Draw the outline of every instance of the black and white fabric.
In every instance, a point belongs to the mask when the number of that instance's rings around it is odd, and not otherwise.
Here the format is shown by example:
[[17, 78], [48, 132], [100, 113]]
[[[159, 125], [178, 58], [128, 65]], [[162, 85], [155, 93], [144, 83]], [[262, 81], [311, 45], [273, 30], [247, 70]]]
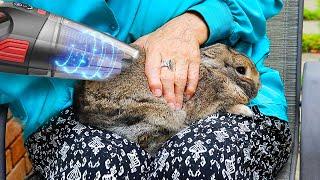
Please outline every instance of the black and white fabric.
[[249, 118], [238, 115], [217, 113], [184, 129], [174, 136], [164, 144], [155, 157], [152, 157], [136, 144], [127, 140], [112, 132], [83, 125], [76, 121], [72, 107], [61, 112], [58, 116], [51, 119], [49, 123], [41, 128], [26, 141], [26, 145], [35, 170], [46, 179], [65, 179], [69, 180], [92, 179], [112, 180], [119, 179], [232, 179], [273, 179], [289, 157], [291, 148], [291, 137], [288, 123], [277, 119], [260, 114], [257, 108], [253, 108], [255, 115]]

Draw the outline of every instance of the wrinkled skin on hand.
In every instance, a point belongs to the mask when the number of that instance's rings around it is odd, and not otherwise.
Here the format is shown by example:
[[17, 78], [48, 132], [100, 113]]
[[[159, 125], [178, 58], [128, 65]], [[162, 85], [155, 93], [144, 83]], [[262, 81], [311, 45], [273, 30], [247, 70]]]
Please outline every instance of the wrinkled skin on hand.
[[[200, 45], [204, 43], [208, 38], [208, 29], [202, 18], [197, 14], [188, 12], [171, 20], [154, 32], [138, 39], [134, 44], [135, 44], [145, 49], [146, 53], [145, 73], [147, 77], [150, 89], [154, 95], [158, 97], [163, 96], [172, 109], [182, 109], [184, 94], [188, 100], [193, 96], [196, 90], [199, 78], [200, 54]], [[166, 67], [162, 67], [164, 61], [166, 61], [170, 59], [173, 63], [173, 70]]]

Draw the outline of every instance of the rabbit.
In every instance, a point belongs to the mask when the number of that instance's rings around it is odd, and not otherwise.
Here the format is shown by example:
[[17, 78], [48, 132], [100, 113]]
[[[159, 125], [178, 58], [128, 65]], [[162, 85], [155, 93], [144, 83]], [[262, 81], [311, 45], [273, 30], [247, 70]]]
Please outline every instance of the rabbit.
[[163, 143], [176, 133], [192, 123], [220, 111], [249, 116], [253, 115], [251, 109], [245, 105], [251, 99], [255, 97], [260, 86], [259, 74], [254, 65], [248, 57], [222, 44], [217, 44], [201, 49], [201, 60], [198, 86], [194, 96], [188, 100], [184, 99], [184, 104], [182, 110], [174, 110], [169, 107], [163, 97], [159, 98], [154, 96], [149, 89], [148, 83], [144, 72], [145, 53], [141, 49], [141, 57], [119, 75], [108, 81], [102, 82], [84, 81], [77, 89], [76, 97], [78, 118], [81, 123], [109, 130], [137, 143], [149, 153], [153, 154], [160, 148]]

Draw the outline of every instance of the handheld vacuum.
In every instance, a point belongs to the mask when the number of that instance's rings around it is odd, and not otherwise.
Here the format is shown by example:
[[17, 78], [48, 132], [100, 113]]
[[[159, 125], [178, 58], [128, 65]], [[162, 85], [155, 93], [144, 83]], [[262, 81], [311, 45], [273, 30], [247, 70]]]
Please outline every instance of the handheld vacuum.
[[88, 80], [105, 80], [118, 74], [133, 61], [139, 57], [139, 51], [128, 45], [119, 41], [107, 34], [93, 30], [85, 26], [64, 18], [22, 3], [0, 1], [0, 72], [51, 77]]
[[[124, 68], [129, 67], [132, 62], [139, 57], [139, 51], [126, 44], [121, 42], [106, 34], [91, 29], [85, 26], [72, 21], [49, 13], [43, 10], [35, 8], [25, 4], [13, 2], [6, 2], [0, 1], [0, 72], [40, 76], [88, 80], [106, 80], [120, 73]], [[5, 157], [5, 136], [6, 112], [7, 108], [0, 105], [0, 179], [5, 179], [6, 175], [5, 166], [6, 168]]]

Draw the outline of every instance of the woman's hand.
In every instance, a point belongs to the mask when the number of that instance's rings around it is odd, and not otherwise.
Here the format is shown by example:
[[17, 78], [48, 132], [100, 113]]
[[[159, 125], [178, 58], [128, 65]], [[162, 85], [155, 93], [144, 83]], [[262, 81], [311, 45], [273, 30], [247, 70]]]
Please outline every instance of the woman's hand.
[[146, 53], [145, 73], [151, 90], [155, 96], [159, 97], [163, 95], [170, 107], [174, 109], [182, 109], [183, 95], [185, 94], [187, 99], [191, 98], [194, 94], [196, 90], [199, 76], [200, 54], [200, 45], [206, 41], [208, 37], [208, 29], [204, 21], [197, 14], [191, 13], [186, 13], [173, 19], [154, 32], [138, 39], [135, 43], [145, 49]]

